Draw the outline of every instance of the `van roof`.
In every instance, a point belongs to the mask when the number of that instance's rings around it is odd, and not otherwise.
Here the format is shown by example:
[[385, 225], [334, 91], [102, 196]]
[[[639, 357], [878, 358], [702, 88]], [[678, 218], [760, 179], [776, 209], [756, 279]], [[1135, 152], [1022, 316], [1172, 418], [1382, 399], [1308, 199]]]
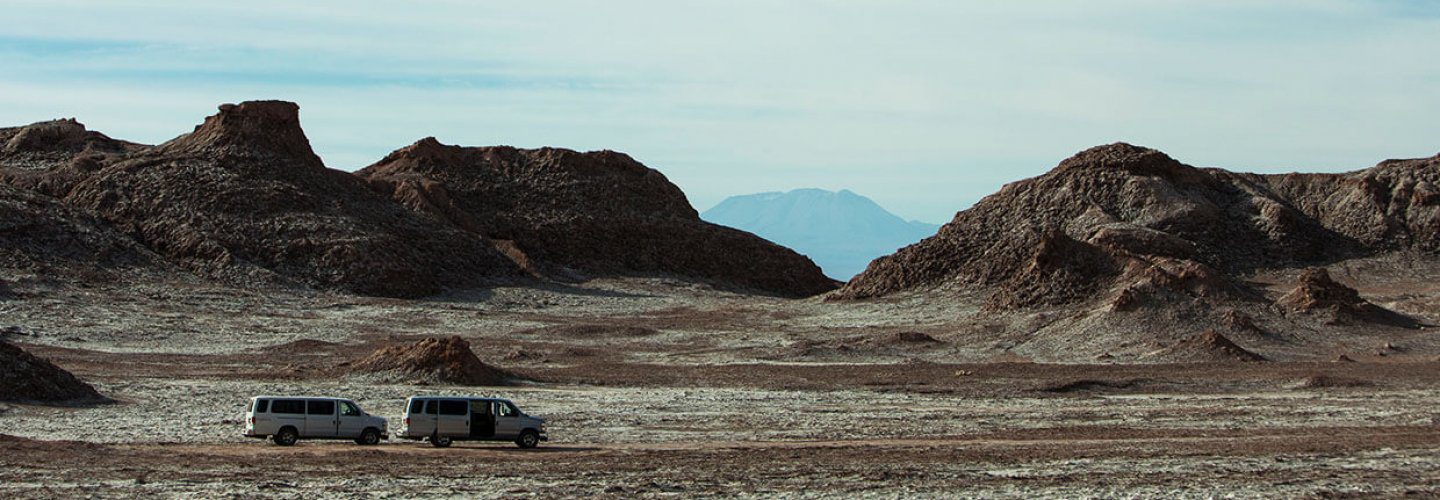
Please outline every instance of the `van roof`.
[[430, 396], [412, 396], [406, 399], [413, 400], [448, 399], [478, 400], [509, 401], [509, 399], [491, 396], [473, 396], [453, 395], [449, 396], [441, 395], [432, 395]]
[[307, 399], [326, 400], [349, 401], [353, 401], [349, 398], [345, 398], [324, 396], [283, 396], [261, 395], [259, 396], [255, 396], [249, 399], [253, 400], [258, 399]]

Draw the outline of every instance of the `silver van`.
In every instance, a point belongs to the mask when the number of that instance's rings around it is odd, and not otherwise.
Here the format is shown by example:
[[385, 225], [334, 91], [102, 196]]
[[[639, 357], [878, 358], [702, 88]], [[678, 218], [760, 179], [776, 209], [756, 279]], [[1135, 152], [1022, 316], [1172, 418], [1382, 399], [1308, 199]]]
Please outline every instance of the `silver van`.
[[353, 401], [348, 399], [321, 397], [288, 397], [258, 396], [251, 399], [245, 415], [245, 436], [260, 439], [271, 438], [276, 445], [293, 446], [298, 439], [351, 439], [362, 445], [376, 445], [382, 439], [389, 439], [387, 422], [385, 418], [367, 414]]
[[509, 400], [496, 398], [460, 396], [414, 396], [407, 400], [403, 426], [396, 436], [411, 440], [428, 440], [435, 447], [448, 447], [456, 440], [491, 441], [512, 441], [522, 448], [535, 448], [539, 442], [548, 440], [543, 419], [527, 415], [521, 411]]

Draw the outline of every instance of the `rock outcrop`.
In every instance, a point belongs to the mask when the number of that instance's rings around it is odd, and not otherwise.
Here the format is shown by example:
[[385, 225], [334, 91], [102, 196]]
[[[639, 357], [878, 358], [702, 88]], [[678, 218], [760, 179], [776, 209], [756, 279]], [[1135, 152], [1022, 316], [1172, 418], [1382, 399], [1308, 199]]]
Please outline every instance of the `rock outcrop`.
[[808, 258], [751, 234], [702, 221], [681, 191], [660, 173], [619, 152], [607, 151], [582, 153], [563, 149], [518, 149], [510, 147], [463, 147], [444, 145], [429, 137], [391, 154], [357, 173], [379, 191], [416, 211], [446, 220], [455, 226], [507, 244], [510, 256], [537, 274], [563, 278], [615, 275], [672, 275], [787, 296], [807, 296], [829, 291], [836, 286]]
[[1358, 322], [1378, 322], [1391, 323], [1403, 326], [1414, 326], [1414, 321], [1399, 314], [1380, 307], [1362, 298], [1355, 289], [1335, 281], [1325, 268], [1310, 268], [1301, 273], [1293, 290], [1279, 299], [1276, 303], [1292, 311], [1300, 313], [1328, 315], [1328, 321], [1339, 324]]
[[93, 403], [109, 401], [91, 386], [77, 378], [69, 372], [44, 359], [39, 358], [15, 345], [0, 340], [0, 401], [30, 403], [55, 404]]
[[272, 100], [223, 105], [192, 132], [153, 148], [142, 149], [105, 163], [67, 191], [65, 202], [95, 212], [163, 256], [195, 272], [239, 284], [296, 284], [379, 296], [414, 297], [437, 293], [448, 287], [472, 286], [496, 279], [512, 279], [520, 274], [516, 266], [485, 240], [431, 218], [415, 214], [370, 190], [363, 181], [345, 172], [327, 169], [313, 152], [299, 124], [298, 105]]
[[101, 133], [87, 130], [84, 125], [73, 119], [63, 119], [10, 128], [0, 128], [0, 183], [35, 191], [54, 197], [63, 197], [77, 183], [108, 160], [147, 148], [141, 145], [113, 139]]
[[1139, 307], [1150, 297], [1158, 304], [1183, 300], [1254, 299], [1260, 295], [1233, 278], [1260, 269], [1291, 268], [1399, 250], [1437, 253], [1440, 201], [1434, 187], [1440, 183], [1440, 159], [1389, 161], [1371, 169], [1349, 174], [1254, 175], [1187, 166], [1155, 150], [1117, 143], [1081, 152], [1043, 176], [1013, 183], [959, 214], [933, 237], [872, 262], [868, 269], [832, 295], [833, 299], [858, 299], [951, 285], [990, 290], [989, 308], [1003, 310], [1107, 301], [1118, 311]]
[[376, 351], [367, 357], [351, 364], [348, 369], [353, 373], [377, 376], [391, 382], [488, 386], [508, 385], [514, 377], [505, 372], [485, 364], [472, 351], [469, 343], [457, 336], [446, 338], [428, 338], [413, 344], [386, 347]]

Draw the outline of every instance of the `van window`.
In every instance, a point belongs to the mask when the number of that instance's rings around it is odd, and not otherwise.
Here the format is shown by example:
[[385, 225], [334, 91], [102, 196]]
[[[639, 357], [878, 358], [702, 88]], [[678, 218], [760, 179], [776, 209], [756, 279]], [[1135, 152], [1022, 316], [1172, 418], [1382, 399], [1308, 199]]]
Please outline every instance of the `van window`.
[[309, 415], [335, 415], [335, 402], [327, 400], [309, 400], [307, 406]]
[[273, 413], [280, 414], [305, 414], [305, 402], [301, 400], [275, 400], [272, 405]]
[[452, 400], [441, 400], [439, 407], [439, 414], [444, 415], [468, 415], [468, 405], [466, 401]]
[[409, 411], [410, 414], [418, 414], [423, 413], [424, 406], [425, 400], [412, 400], [410, 404]]
[[514, 406], [507, 402], [501, 401], [497, 403], [498, 415], [506, 417], [512, 417], [518, 415], [518, 410]]
[[252, 410], [253, 413], [267, 413], [270, 400], [266, 399], [258, 399], [254, 402], [254, 406]]
[[346, 401], [342, 401], [340, 404], [341, 416], [361, 416], [362, 413], [358, 406], [353, 403]]
[[426, 409], [426, 413], [432, 415], [437, 414], [438, 400], [429, 400]]

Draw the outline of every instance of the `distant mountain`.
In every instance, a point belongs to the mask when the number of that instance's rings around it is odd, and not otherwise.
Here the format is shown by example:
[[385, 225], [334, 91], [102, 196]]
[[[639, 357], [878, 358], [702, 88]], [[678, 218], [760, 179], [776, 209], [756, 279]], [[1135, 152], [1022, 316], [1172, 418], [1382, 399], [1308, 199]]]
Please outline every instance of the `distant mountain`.
[[748, 231], [809, 256], [831, 277], [845, 281], [863, 271], [871, 260], [935, 234], [940, 226], [914, 221], [907, 221], [889, 212], [871, 200], [848, 190], [836, 192], [818, 189], [799, 189], [786, 192], [772, 192], [730, 197], [701, 215], [704, 220]]

